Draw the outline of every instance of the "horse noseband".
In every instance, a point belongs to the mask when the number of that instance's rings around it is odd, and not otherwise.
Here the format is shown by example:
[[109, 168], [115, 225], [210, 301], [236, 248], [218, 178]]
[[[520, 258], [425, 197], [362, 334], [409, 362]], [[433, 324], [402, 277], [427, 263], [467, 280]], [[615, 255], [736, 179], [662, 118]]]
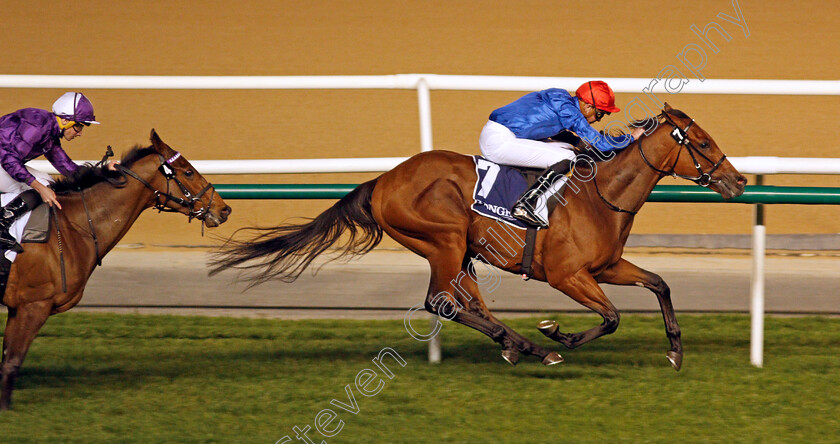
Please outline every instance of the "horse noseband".
[[[167, 192], [159, 191], [145, 180], [129, 169], [118, 165], [119, 170], [138, 180], [149, 189], [153, 191], [155, 196], [155, 202], [154, 207], [160, 212], [176, 212], [177, 210], [167, 208], [166, 204], [170, 201], [174, 202], [184, 208], [188, 208], [189, 212], [187, 216], [189, 221], [195, 218], [200, 218], [206, 215], [212, 202], [212, 195], [207, 205], [201, 207], [196, 210], [195, 205], [207, 191], [213, 188], [211, 183], [208, 183], [197, 195], [193, 196], [192, 194], [175, 175], [175, 171], [170, 162], [180, 157], [180, 153], [176, 153], [172, 158], [167, 160], [162, 155], [158, 154], [161, 163], [158, 168], [159, 172], [163, 175], [166, 180], [167, 186]], [[183, 198], [172, 195], [169, 191], [171, 181], [174, 181], [185, 198]]]
[[[169, 201], [173, 201], [179, 205], [189, 209], [188, 220], [190, 221], [195, 218], [200, 218], [207, 213], [212, 202], [212, 196], [207, 205], [196, 210], [195, 205], [208, 190], [212, 189], [212, 184], [208, 183], [197, 195], [193, 196], [192, 194], [176, 176], [174, 169], [170, 163], [180, 157], [180, 153], [176, 153], [172, 158], [165, 160], [160, 154], [161, 163], [159, 167], [159, 172], [167, 179], [167, 192], [155, 191], [156, 195], [156, 201], [155, 208], [159, 211], [176, 211], [167, 209], [164, 205]], [[176, 197], [169, 193], [170, 181], [174, 181], [185, 198]], [[160, 196], [166, 197], [162, 203], [159, 199]]]
[[[663, 113], [666, 122], [674, 127], [670, 134], [680, 147], [685, 147], [692, 159], [694, 166], [697, 170], [698, 176], [694, 177], [677, 174], [674, 170], [673, 166], [670, 173], [653, 168], [661, 173], [669, 174], [674, 177], [678, 177], [692, 181], [703, 187], [707, 187], [719, 180], [713, 180], [711, 176], [720, 166], [726, 158], [725, 154], [715, 163], [693, 145], [688, 137], [688, 132], [695, 121], [692, 119], [685, 128], [681, 128]], [[696, 156], [698, 155], [710, 163], [712, 167], [708, 172], [704, 172]], [[675, 167], [679, 159], [679, 154], [674, 164]], [[641, 143], [639, 147], [641, 151]], [[648, 161], [648, 165], [652, 166]]]

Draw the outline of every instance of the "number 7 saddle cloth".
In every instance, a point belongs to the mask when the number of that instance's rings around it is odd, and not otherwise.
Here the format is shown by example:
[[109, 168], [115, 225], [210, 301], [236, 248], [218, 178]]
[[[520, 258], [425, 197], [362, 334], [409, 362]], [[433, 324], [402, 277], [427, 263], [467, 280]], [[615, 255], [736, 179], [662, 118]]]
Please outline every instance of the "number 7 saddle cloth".
[[473, 157], [476, 167], [477, 179], [474, 189], [473, 196], [474, 202], [471, 206], [472, 210], [479, 214], [505, 223], [520, 229], [527, 230], [530, 226], [526, 223], [514, 218], [511, 214], [511, 209], [520, 197], [537, 179], [543, 170], [532, 168], [523, 168], [497, 164], [477, 155]]

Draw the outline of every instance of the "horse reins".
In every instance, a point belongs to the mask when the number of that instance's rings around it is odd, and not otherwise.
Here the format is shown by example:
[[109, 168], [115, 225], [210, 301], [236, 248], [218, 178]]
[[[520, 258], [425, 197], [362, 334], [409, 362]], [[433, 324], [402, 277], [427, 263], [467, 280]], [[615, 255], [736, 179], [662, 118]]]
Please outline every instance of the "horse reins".
[[[166, 204], [171, 201], [185, 208], [189, 208], [188, 221], [193, 219], [202, 217], [208, 212], [215, 194], [215, 190], [210, 182], [197, 194], [193, 195], [175, 175], [174, 167], [170, 164], [180, 157], [180, 153], [176, 152], [176, 154], [169, 159], [165, 159], [162, 155], [158, 154], [161, 162], [157, 168], [167, 180], [167, 191], [163, 192], [157, 189], [144, 179], [131, 170], [120, 165], [116, 165], [117, 169], [135, 179], [154, 192], [155, 198], [154, 208], [161, 212], [177, 212], [178, 210], [167, 208]], [[214, 190], [206, 205], [196, 210], [195, 205], [208, 190]], [[170, 193], [170, 182], [174, 180], [184, 197], [182, 198], [175, 196]]]
[[[155, 196], [155, 202], [154, 207], [160, 211], [171, 212], [178, 211], [164, 207], [170, 200], [190, 210], [188, 216], [189, 222], [194, 218], [199, 218], [207, 213], [215, 194], [211, 195], [207, 205], [196, 210], [195, 205], [209, 189], [213, 189], [212, 184], [208, 183], [197, 195], [193, 196], [190, 192], [174, 174], [174, 168], [169, 164], [181, 156], [177, 153], [168, 160], [158, 153], [161, 163], [158, 168], [167, 180], [167, 192], [159, 191], [129, 168], [116, 164], [117, 170], [132, 177], [154, 192]], [[97, 265], [101, 267], [102, 261], [99, 251], [99, 244], [94, 225], [84, 195], [84, 190], [79, 190], [90, 229], [91, 235], [93, 240]], [[170, 180], [176, 183], [184, 196], [184, 198], [180, 198], [169, 193], [170, 187]], [[97, 165], [103, 164], [105, 160], [113, 154], [109, 145], [107, 154]], [[62, 256], [62, 274], [64, 273], [63, 266], [63, 253]], [[59, 238], [59, 248], [61, 251], [61, 242]], [[162, 195], [166, 200], [159, 200]]]
[[[671, 171], [665, 171], [658, 168], [651, 163], [647, 158], [644, 152], [642, 144], [642, 139], [644, 135], [640, 137], [637, 144], [641, 156], [646, 165], [663, 176], [668, 176], [677, 177], [692, 181], [703, 187], [707, 187], [712, 184], [720, 182], [720, 180], [715, 180], [710, 177], [722, 164], [726, 158], [725, 154], [715, 163], [699, 150], [690, 140], [687, 134], [694, 122], [693, 118], [683, 129], [673, 122], [666, 112], [659, 114], [664, 120], [674, 128], [670, 134], [680, 147], [676, 160], [671, 167]], [[683, 149], [685, 147], [693, 161], [694, 165], [698, 172], [698, 176], [694, 177], [685, 175], [677, 174], [675, 169]], [[597, 183], [597, 179], [593, 178], [597, 194], [606, 205], [613, 211], [627, 213], [631, 215], [637, 214], [639, 210], [633, 211], [623, 209], [613, 204], [604, 197], [599, 188]], [[696, 157], [695, 153], [714, 166], [708, 172], [704, 172]]]
[[597, 183], [597, 179], [593, 177], [593, 181], [595, 185], [596, 191], [598, 195], [605, 204], [612, 210], [616, 212], [623, 213], [627, 213], [631, 215], [636, 215], [638, 212], [638, 210], [634, 211], [628, 210], [623, 209], [613, 204], [604, 197], [599, 188]]
[[84, 190], [80, 189], [80, 194], [83, 205], [86, 215], [94, 245], [97, 266], [102, 266], [102, 259], [99, 253], [99, 248], [98, 239], [95, 232], [95, 228], [87, 206], [86, 201], [84, 195]]
[[[158, 168], [167, 180], [167, 192], [162, 192], [158, 190], [130, 169], [116, 164], [117, 170], [134, 178], [154, 192], [155, 196], [155, 202], [154, 207], [160, 211], [171, 212], [176, 212], [177, 210], [166, 208], [165, 204], [171, 201], [191, 210], [188, 215], [189, 222], [194, 218], [199, 218], [208, 212], [215, 194], [215, 190], [209, 182], [197, 195], [193, 196], [180, 180], [176, 177], [171, 163], [180, 157], [180, 153], [176, 152], [174, 156], [166, 160], [162, 155], [158, 154], [161, 162]], [[84, 195], [84, 189], [79, 190], [93, 241], [97, 266], [102, 266], [102, 258], [99, 253], [99, 244], [94, 225]], [[67, 293], [66, 276], [62, 237], [57, 213], [55, 207], [51, 207], [56, 222], [62, 283], [62, 292]], [[195, 210], [195, 203], [200, 201], [201, 197], [211, 188], [214, 192], [205, 206]], [[170, 187], [170, 181], [175, 181], [185, 198], [180, 198], [169, 193]], [[113, 156], [113, 151], [109, 145], [106, 154], [96, 166], [104, 164], [108, 157]], [[161, 196], [165, 197], [164, 201], [160, 201]]]
[[[638, 144], [641, 156], [645, 163], [652, 169], [663, 175], [681, 178], [692, 181], [703, 187], [707, 187], [711, 184], [720, 182], [720, 180], [715, 180], [710, 177], [722, 164], [726, 158], [725, 154], [716, 162], [714, 162], [701, 152], [690, 140], [687, 134], [694, 122], [693, 118], [685, 128], [680, 128], [664, 111], [660, 116], [664, 118], [665, 122], [669, 124], [674, 128], [670, 135], [681, 147], [676, 159], [670, 171], [661, 170], [653, 165], [648, 160], [644, 153], [641, 137]], [[685, 175], [677, 174], [675, 169], [683, 149], [686, 148], [698, 172], [698, 176], [694, 177]], [[703, 171], [701, 166], [697, 159], [698, 155], [714, 166], [707, 172]]]
[[[67, 290], [66, 269], [63, 251], [63, 244], [58, 213], [55, 206], [51, 206], [50, 209], [55, 222], [59, 254], [62, 285], [62, 292], [66, 294]], [[91, 234], [94, 244], [94, 248], [98, 267], [102, 265], [99, 253], [98, 239], [96, 235], [95, 230], [84, 196], [84, 190], [79, 190], [89, 225]]]

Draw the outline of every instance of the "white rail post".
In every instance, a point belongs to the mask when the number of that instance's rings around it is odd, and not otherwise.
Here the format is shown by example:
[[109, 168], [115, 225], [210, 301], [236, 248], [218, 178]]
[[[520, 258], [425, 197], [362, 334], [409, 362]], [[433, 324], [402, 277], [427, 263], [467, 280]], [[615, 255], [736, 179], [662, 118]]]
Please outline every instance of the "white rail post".
[[[752, 253], [751, 304], [751, 344], [750, 349], [751, 363], [758, 368], [763, 367], [763, 339], [765, 302], [764, 287], [764, 267], [766, 236], [764, 221], [764, 209], [762, 204], [755, 204], [755, 217], [753, 231]], [[756, 175], [756, 185], [761, 185], [763, 181], [763, 175]]]
[[[438, 332], [429, 342], [428, 355], [428, 359], [430, 363], [441, 363], [441, 351], [440, 330]], [[431, 318], [430, 323], [431, 331], [435, 331], [438, 327], [439, 318], [435, 314]]]
[[430, 151], [433, 149], [432, 134], [431, 111], [430, 102], [430, 91], [426, 78], [420, 77], [417, 83], [418, 102], [420, 125], [421, 147], [421, 151]]

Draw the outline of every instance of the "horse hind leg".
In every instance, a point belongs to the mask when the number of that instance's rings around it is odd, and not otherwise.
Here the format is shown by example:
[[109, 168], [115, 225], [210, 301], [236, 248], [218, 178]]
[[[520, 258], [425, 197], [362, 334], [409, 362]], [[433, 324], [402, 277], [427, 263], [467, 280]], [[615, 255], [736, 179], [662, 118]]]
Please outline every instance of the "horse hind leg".
[[29, 303], [17, 308], [9, 308], [9, 315], [7, 321], [3, 343], [3, 355], [0, 370], [2, 377], [0, 392], [0, 410], [7, 410], [11, 408], [11, 400], [14, 383], [27, 352], [37, 333], [44, 324], [49, 316], [52, 306], [50, 301], [41, 301], [33, 303]]
[[670, 295], [670, 288], [660, 276], [656, 274], [643, 269], [626, 260], [622, 259], [597, 277], [599, 282], [617, 285], [640, 285], [650, 290], [657, 296], [664, 322], [666, 331], [671, 347], [666, 356], [672, 366], [676, 371], [680, 370], [683, 358], [683, 351], [681, 341], [681, 331], [676, 318]]
[[519, 359], [519, 355], [520, 351], [540, 357], [541, 361], [544, 365], [553, 365], [561, 363], [565, 360], [559, 353], [544, 348], [537, 345], [514, 330], [496, 318], [487, 310], [484, 314], [488, 320], [502, 326], [506, 331], [509, 338], [511, 340], [509, 346], [503, 348], [502, 354], [504, 359], [512, 365], [516, 365]]
[[561, 333], [556, 321], [546, 320], [539, 323], [537, 327], [545, 336], [561, 343], [568, 348], [572, 349], [584, 344], [601, 336], [612, 333], [617, 329], [620, 319], [619, 312], [608, 299], [590, 273], [586, 270], [581, 270], [573, 275], [558, 282], [553, 282], [549, 275], [549, 283], [555, 288], [561, 291], [582, 305], [596, 312], [602, 317], [603, 321], [600, 325], [579, 333]]
[[461, 258], [462, 264], [459, 270], [451, 261], [429, 261], [432, 266], [432, 276], [425, 306], [428, 311], [480, 331], [502, 346], [502, 358], [512, 365], [516, 365], [521, 353], [538, 356], [546, 366], [556, 364], [564, 361], [559, 354], [539, 346], [496, 319], [488, 310], [480, 294], [477, 282], [471, 276], [467, 259]]
[[[504, 358], [509, 362], [516, 363], [520, 351], [540, 356], [544, 363], [553, 364], [563, 361], [558, 354], [539, 347], [492, 318], [480, 298], [477, 284], [470, 278], [461, 278], [465, 272], [466, 240], [470, 217], [470, 211], [460, 190], [451, 180], [439, 179], [412, 192], [411, 198], [403, 200], [394, 198], [400, 193], [374, 192], [372, 200], [372, 212], [383, 231], [407, 248], [428, 260], [431, 270], [430, 285], [425, 304], [427, 311], [476, 329], [502, 345]], [[388, 176], [382, 176], [376, 190], [385, 190], [390, 186]], [[465, 287], [456, 291], [454, 287], [460, 278]]]

